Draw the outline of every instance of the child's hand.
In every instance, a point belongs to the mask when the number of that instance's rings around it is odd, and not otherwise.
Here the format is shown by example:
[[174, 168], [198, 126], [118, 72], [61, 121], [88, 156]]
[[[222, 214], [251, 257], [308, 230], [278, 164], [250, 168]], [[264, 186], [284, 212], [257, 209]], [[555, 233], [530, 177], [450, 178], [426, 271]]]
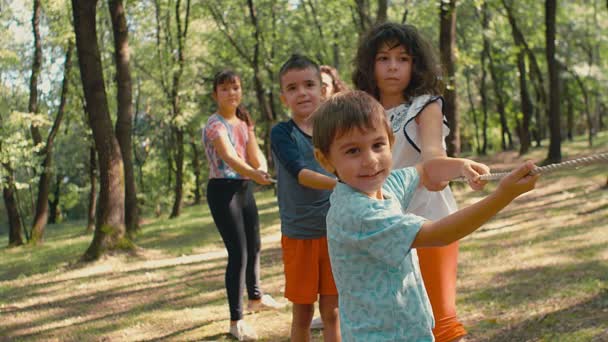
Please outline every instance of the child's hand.
[[536, 181], [539, 177], [539, 174], [535, 175], [530, 175], [530, 172], [537, 167], [530, 161], [528, 161], [511, 172], [500, 181], [497, 191], [511, 198], [515, 198], [518, 196], [535, 188]]
[[474, 190], [482, 190], [487, 183], [488, 182], [480, 179], [480, 175], [487, 174], [490, 172], [489, 167], [484, 164], [480, 163], [470, 160], [465, 159], [463, 167], [462, 175], [466, 178], [470, 187]]
[[256, 182], [257, 183], [263, 185], [267, 185], [272, 183], [272, 179], [269, 174], [263, 171], [259, 170], [254, 170], [251, 175], [250, 178]]

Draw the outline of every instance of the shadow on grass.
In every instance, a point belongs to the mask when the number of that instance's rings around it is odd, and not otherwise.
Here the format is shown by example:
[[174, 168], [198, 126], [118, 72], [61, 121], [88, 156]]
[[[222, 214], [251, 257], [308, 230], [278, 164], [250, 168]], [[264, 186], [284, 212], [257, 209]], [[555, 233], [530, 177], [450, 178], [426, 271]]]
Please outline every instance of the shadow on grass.
[[500, 330], [495, 334], [481, 341], [568, 341], [606, 341], [608, 329], [608, 289], [605, 289], [588, 300], [579, 303], [547, 314], [535, 315], [523, 321]]
[[[65, 330], [76, 331], [82, 335], [92, 330], [99, 336], [129, 327], [139, 317], [138, 312], [146, 313], [156, 310], [182, 310], [193, 307], [227, 305], [224, 290], [224, 262], [207, 268], [206, 264], [218, 263], [218, 258], [193, 263], [162, 267], [177, 274], [167, 274], [164, 279], [150, 286], [144, 279], [106, 289], [89, 293], [80, 293], [73, 291], [68, 297], [57, 300], [49, 300], [25, 307], [3, 307], [0, 311], [1, 315], [22, 316], [38, 314], [36, 319], [0, 326], [0, 336], [21, 339], [31, 339], [35, 340], [51, 338]], [[99, 281], [121, 283], [122, 278], [135, 274], [144, 275], [149, 269], [138, 269], [119, 273], [78, 278], [78, 281], [44, 293], [36, 293], [49, 287], [48, 283], [38, 285], [34, 287], [27, 286], [11, 288], [8, 294], [12, 301], [18, 302], [27, 298], [46, 296], [51, 299], [55, 294], [64, 294], [63, 288], [71, 288], [81, 283], [93, 284]], [[282, 269], [272, 272], [264, 272], [264, 268], [277, 264], [276, 258], [281, 253], [279, 247], [263, 251], [261, 263], [264, 279], [272, 279], [282, 276]], [[210, 321], [181, 331], [169, 332], [166, 339], [214, 322]], [[55, 323], [87, 316], [94, 316], [65, 326]], [[219, 291], [217, 296], [205, 299], [200, 298], [200, 294]], [[33, 327], [46, 327], [36, 332], [22, 332]]]
[[523, 305], [530, 301], [547, 301], [557, 294], [564, 296], [569, 293], [588, 293], [594, 291], [598, 285], [608, 281], [608, 265], [599, 261], [589, 261], [589, 262], [570, 264], [561, 264], [518, 270], [512, 270], [498, 274], [492, 282], [505, 285], [493, 286], [488, 286], [467, 296], [464, 301], [480, 306], [488, 302], [493, 302], [501, 308]]

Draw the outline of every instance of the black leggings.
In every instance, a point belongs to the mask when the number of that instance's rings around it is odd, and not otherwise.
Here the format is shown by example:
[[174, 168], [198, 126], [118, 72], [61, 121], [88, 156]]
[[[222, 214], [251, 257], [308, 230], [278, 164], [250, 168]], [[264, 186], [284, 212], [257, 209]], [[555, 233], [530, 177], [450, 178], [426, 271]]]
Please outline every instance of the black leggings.
[[262, 295], [259, 285], [259, 268], [261, 243], [260, 239], [258, 211], [252, 189], [251, 181], [247, 180], [221, 179], [210, 179], [207, 186], [207, 201], [215, 223], [224, 243], [228, 253], [228, 262], [225, 277], [225, 281], [230, 309], [230, 315], [232, 322], [243, 318], [243, 302], [242, 298], [245, 284], [247, 288], [248, 296], [250, 300], [260, 299]]

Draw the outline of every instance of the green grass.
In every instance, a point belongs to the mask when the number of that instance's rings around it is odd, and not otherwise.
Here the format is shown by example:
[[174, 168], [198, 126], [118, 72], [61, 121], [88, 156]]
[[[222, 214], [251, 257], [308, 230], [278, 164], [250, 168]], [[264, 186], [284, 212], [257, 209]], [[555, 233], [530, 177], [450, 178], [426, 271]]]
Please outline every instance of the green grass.
[[[77, 263], [93, 237], [85, 232], [85, 222], [71, 222], [47, 226], [43, 245], [34, 247], [5, 248], [8, 242], [5, 235], [0, 240], [0, 340], [32, 341], [49, 340], [74, 341], [94, 340], [147, 341], [231, 341], [226, 334], [228, 314], [224, 285], [225, 256], [223, 244], [210, 216], [207, 205], [185, 207], [179, 219], [148, 218], [135, 242], [144, 250], [139, 256], [112, 256], [90, 264]], [[565, 170], [543, 176], [537, 190], [520, 198], [472, 235], [462, 240], [459, 259], [458, 300], [459, 316], [470, 333], [468, 341], [608, 341], [608, 190], [603, 188], [608, 172], [605, 164]], [[260, 214], [263, 239], [262, 283], [264, 290], [281, 299], [283, 284], [278, 211], [273, 191], [256, 192]], [[253, 323], [264, 341], [287, 341], [291, 316], [289, 307], [278, 312], [265, 312], [248, 315], [244, 318]], [[608, 133], [596, 136], [594, 148], [587, 148], [585, 137], [578, 137], [573, 143], [564, 143], [564, 159], [608, 151]], [[462, 186], [454, 186], [458, 201], [464, 206], [491, 192], [496, 184], [489, 184], [483, 192], [473, 192]], [[500, 155], [479, 159], [491, 166], [499, 165], [504, 169], [513, 168], [521, 159], [511, 151]], [[533, 149], [527, 157], [539, 162], [547, 155], [544, 149]], [[312, 339], [319, 342], [323, 338], [317, 331]], [[513, 162], [503, 163], [502, 158], [512, 158]]]

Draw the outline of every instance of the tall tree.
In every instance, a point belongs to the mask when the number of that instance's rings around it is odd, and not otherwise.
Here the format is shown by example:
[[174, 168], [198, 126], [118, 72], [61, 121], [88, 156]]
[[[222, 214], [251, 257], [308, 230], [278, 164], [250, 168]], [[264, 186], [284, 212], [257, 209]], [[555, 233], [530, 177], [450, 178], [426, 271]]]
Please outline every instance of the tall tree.
[[446, 87], [444, 94], [446, 103], [444, 111], [450, 128], [450, 132], [446, 140], [448, 156], [456, 156], [460, 154], [460, 129], [459, 116], [457, 104], [457, 95], [455, 78], [456, 76], [456, 58], [454, 52], [456, 45], [456, 0], [450, 0], [448, 1], [440, 1], [440, 30], [439, 41], [441, 62], [445, 70], [447, 78]]
[[41, 171], [38, 183], [38, 193], [36, 203], [36, 207], [32, 227], [30, 243], [36, 244], [42, 241], [44, 231], [48, 218], [50, 185], [52, 174], [52, 165], [54, 142], [56, 136], [59, 131], [65, 112], [66, 105], [70, 80], [69, 80], [72, 63], [72, 58], [74, 46], [73, 41], [69, 40], [65, 55], [64, 70], [60, 102], [52, 128], [47, 137], [44, 148], [40, 150], [39, 154], [43, 159], [41, 167]]
[[125, 195], [125, 223], [128, 234], [134, 235], [139, 229], [139, 214], [133, 164], [132, 149], [132, 128], [133, 118], [132, 93], [132, 83], [129, 63], [130, 59], [130, 52], [128, 38], [128, 29], [124, 6], [122, 0], [108, 0], [108, 5], [112, 23], [114, 42], [114, 52], [116, 68], [117, 100], [117, 119], [115, 127], [117, 140], [120, 146], [124, 169]]
[[98, 258], [106, 252], [120, 249], [131, 248], [132, 244], [126, 233], [124, 222], [124, 171], [120, 147], [113, 130], [108, 106], [100, 55], [97, 39], [96, 20], [96, 10], [97, 0], [72, 0], [73, 14], [79, 64], [82, 84], [85, 97], [87, 111], [99, 159], [100, 185], [96, 225], [93, 240], [82, 258], [86, 260], [93, 260]]
[[520, 123], [518, 119], [518, 135], [520, 139], [520, 155], [527, 153], [531, 145], [531, 140], [529, 128], [530, 122], [534, 111], [534, 107], [528, 90], [527, 81], [527, 73], [525, 55], [526, 57], [526, 43], [517, 25], [513, 11], [506, 1], [507, 0], [502, 0], [503, 7], [506, 9], [508, 19], [511, 29], [513, 39], [517, 49], [517, 62], [519, 74], [520, 98], [523, 117]]
[[87, 215], [87, 225], [86, 232], [93, 232], [95, 228], [95, 216], [97, 205], [97, 160], [95, 147], [92, 145], [89, 149], [89, 157], [88, 170], [90, 186], [89, 194], [88, 198]]
[[[38, 109], [38, 80], [42, 63], [42, 52], [40, 30], [40, 24], [41, 6], [39, 0], [34, 0], [33, 3], [32, 30], [33, 30], [34, 54], [32, 63], [32, 67], [29, 86], [30, 94], [29, 98], [28, 111], [31, 113], [37, 113]], [[32, 124], [30, 128], [34, 144], [37, 145], [42, 142], [42, 137], [37, 125]]]
[[559, 84], [559, 67], [556, 58], [556, 20], [557, 0], [545, 0], [545, 25], [546, 51], [549, 79], [549, 104], [548, 113], [550, 133], [550, 143], [546, 162], [551, 163], [561, 162], [561, 138]]
[[357, 26], [359, 30], [359, 34], [361, 34], [368, 30], [372, 26], [386, 21], [388, 17], [387, 15], [388, 9], [388, 0], [377, 0], [377, 5], [375, 18], [371, 15], [370, 10], [370, 4], [368, 0], [355, 0], [355, 6]]

